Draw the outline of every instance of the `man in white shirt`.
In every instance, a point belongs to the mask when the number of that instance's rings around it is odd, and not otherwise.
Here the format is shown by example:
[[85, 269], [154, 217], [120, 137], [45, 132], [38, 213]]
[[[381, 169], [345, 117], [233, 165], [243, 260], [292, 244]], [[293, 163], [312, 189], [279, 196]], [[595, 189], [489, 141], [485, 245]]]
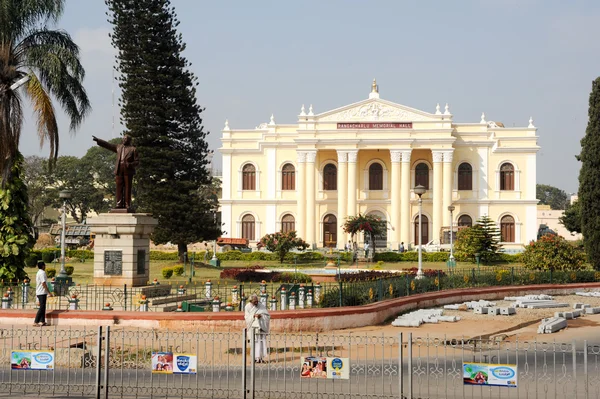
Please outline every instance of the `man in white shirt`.
[[250, 334], [253, 328], [255, 330], [255, 363], [266, 363], [267, 350], [266, 337], [268, 335], [270, 327], [270, 315], [265, 305], [261, 302], [256, 294], [252, 294], [249, 299], [249, 303], [245, 307], [245, 319], [248, 333]]
[[41, 261], [37, 264], [39, 270], [36, 275], [36, 294], [40, 305], [34, 322], [34, 326], [47, 326], [45, 314], [46, 312], [46, 304], [47, 296], [52, 294], [49, 291], [47, 284], [47, 276], [45, 270], [45, 263]]

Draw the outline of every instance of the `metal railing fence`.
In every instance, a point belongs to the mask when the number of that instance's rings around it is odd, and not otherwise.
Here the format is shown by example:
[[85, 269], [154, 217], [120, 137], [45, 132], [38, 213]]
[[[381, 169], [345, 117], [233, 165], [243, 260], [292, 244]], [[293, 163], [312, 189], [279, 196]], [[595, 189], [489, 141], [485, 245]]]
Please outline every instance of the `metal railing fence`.
[[[296, 307], [309, 307], [307, 296], [310, 290], [313, 297], [312, 307], [327, 307], [354, 306], [411, 295], [449, 289], [494, 286], [553, 284], [600, 281], [600, 272], [587, 270], [573, 271], [539, 271], [516, 267], [499, 267], [483, 266], [469, 269], [426, 270], [424, 278], [416, 279], [414, 274], [401, 274], [391, 277], [375, 278], [365, 281], [353, 280], [351, 276], [344, 277], [345, 281], [328, 282], [303, 284], [305, 297], [300, 301], [298, 288], [302, 285], [298, 283], [270, 283], [266, 284], [247, 282], [236, 284], [218, 281], [211, 283], [209, 289], [206, 282], [169, 281], [158, 286], [162, 289], [153, 293], [146, 287], [87, 285], [79, 285], [57, 289], [62, 294], [48, 299], [48, 309], [68, 309], [76, 294], [77, 309], [90, 310], [102, 310], [108, 302], [114, 310], [140, 310], [140, 301], [145, 294], [148, 298], [148, 311], [174, 311], [185, 301], [200, 304], [200, 310], [213, 311], [212, 302], [217, 297], [224, 308], [227, 303], [234, 303], [233, 310], [242, 309], [239, 305], [242, 297], [255, 293], [265, 293], [269, 301], [275, 297], [277, 310], [282, 308], [282, 287], [286, 288], [286, 301], [288, 310], [292, 291], [296, 299]], [[9, 284], [0, 282], [0, 289], [3, 294], [9, 292], [11, 299], [10, 308], [34, 308], [36, 302], [35, 287], [22, 284]]]
[[[267, 335], [267, 363], [252, 363], [253, 332], [239, 331], [217, 332], [125, 329], [112, 327], [103, 330], [0, 327], [0, 357], [9, 360], [13, 351], [51, 351], [55, 357], [53, 370], [12, 369], [10, 361], [0, 361], [0, 393], [7, 393], [14, 397], [33, 395], [40, 397], [60, 396], [130, 398], [395, 398], [600, 398], [600, 345], [592, 345], [585, 341], [565, 343], [534, 341], [520, 341], [510, 338], [502, 341], [473, 338], [420, 337], [401, 333], [392, 336], [359, 334], [281, 333]], [[470, 373], [477, 366], [515, 370], [511, 387], [473, 383]], [[190, 374], [157, 373], [156, 357], [159, 352], [165, 354], [184, 353], [194, 371]], [[326, 372], [308, 372], [308, 359], [337, 358], [343, 360], [349, 379], [325, 378]], [[180, 365], [172, 363], [173, 370]]]

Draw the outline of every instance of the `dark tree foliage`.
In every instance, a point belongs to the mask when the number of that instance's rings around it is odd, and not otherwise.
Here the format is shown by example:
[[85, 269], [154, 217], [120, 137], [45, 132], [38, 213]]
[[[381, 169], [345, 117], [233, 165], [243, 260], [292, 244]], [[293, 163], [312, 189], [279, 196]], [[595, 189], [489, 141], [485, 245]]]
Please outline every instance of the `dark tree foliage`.
[[600, 152], [600, 76], [592, 84], [592, 89], [589, 100], [588, 123], [585, 136], [581, 141], [581, 152], [579, 158], [582, 164], [579, 176], [579, 191], [578, 200], [581, 206], [581, 225], [585, 248], [589, 261], [595, 270], [600, 270]]
[[563, 215], [563, 216], [559, 218], [560, 223], [569, 231], [572, 233], [582, 233], [581, 216], [581, 205], [580, 201], [575, 201], [572, 205], [568, 206]]
[[536, 197], [539, 201], [539, 203], [545, 205], [549, 205], [552, 210], [563, 210], [567, 208], [569, 204], [569, 196], [565, 191], [553, 186], [541, 184], [536, 184]]
[[214, 211], [214, 201], [206, 198], [206, 187], [210, 187], [211, 179], [207, 169], [207, 145], [200, 115], [203, 110], [196, 102], [196, 92], [197, 78], [189, 70], [190, 63], [181, 55], [185, 48], [181, 35], [177, 31], [178, 22], [174, 8], [169, 0], [106, 0], [109, 10], [109, 21], [113, 26], [112, 43], [119, 51], [116, 69], [120, 72], [119, 85], [123, 91], [120, 101], [122, 122], [126, 127], [125, 133], [131, 135], [140, 155], [140, 165], [136, 177], [134, 196], [135, 206], [141, 211], [152, 213], [160, 222], [151, 239], [157, 243], [171, 242], [177, 245], [181, 259], [189, 243], [213, 239], [220, 235], [220, 229], [215, 226]]
[[28, 213], [28, 198], [27, 189], [21, 177], [23, 161], [21, 154], [17, 152], [9, 177], [4, 186], [0, 188], [0, 280], [7, 281], [23, 280], [28, 274], [24, 271], [25, 260], [33, 246], [32, 226], [30, 217]]

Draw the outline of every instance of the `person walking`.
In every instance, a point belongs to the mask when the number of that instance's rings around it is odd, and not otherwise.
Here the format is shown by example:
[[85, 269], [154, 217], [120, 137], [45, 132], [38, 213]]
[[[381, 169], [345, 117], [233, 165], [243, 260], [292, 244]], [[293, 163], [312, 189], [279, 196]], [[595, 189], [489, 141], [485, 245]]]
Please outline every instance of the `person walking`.
[[265, 305], [259, 301], [258, 295], [252, 294], [249, 299], [249, 303], [245, 307], [245, 319], [248, 332], [252, 331], [252, 329], [255, 329], [255, 363], [268, 363], [265, 359], [268, 353], [266, 340], [270, 327], [270, 315]]
[[39, 261], [37, 265], [39, 270], [36, 275], [36, 294], [39, 304], [39, 308], [35, 317], [34, 326], [47, 326], [46, 319], [46, 303], [48, 295], [52, 295], [48, 289], [47, 280], [47, 276], [45, 270], [46, 265], [43, 261]]

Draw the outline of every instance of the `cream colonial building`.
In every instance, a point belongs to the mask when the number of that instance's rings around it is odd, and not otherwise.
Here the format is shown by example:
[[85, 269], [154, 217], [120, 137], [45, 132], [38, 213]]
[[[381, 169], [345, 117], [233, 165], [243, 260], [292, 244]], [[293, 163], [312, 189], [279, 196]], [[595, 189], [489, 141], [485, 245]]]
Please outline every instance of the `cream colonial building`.
[[303, 105], [296, 124], [277, 124], [274, 119], [253, 129], [231, 129], [227, 122], [222, 132], [223, 173], [221, 211], [225, 237], [244, 238], [256, 243], [265, 233], [295, 229], [301, 237], [316, 247], [331, 246], [342, 248], [349, 239], [341, 227], [347, 215], [376, 214], [388, 222], [387, 237], [379, 238], [378, 247], [397, 249], [401, 241], [405, 246], [418, 244], [418, 198], [412, 189], [420, 183], [429, 190], [423, 196], [423, 242], [439, 238], [443, 228], [451, 225], [448, 206], [455, 205], [453, 225], [469, 226], [481, 216], [487, 215], [498, 223], [506, 250], [520, 250], [524, 244], [537, 237], [536, 169], [537, 137], [531, 118], [527, 127], [511, 128], [486, 120], [484, 114], [476, 123], [455, 123], [447, 105], [443, 112], [438, 105], [433, 114], [381, 99], [375, 81], [368, 99], [316, 115], [311, 105], [307, 113]]

